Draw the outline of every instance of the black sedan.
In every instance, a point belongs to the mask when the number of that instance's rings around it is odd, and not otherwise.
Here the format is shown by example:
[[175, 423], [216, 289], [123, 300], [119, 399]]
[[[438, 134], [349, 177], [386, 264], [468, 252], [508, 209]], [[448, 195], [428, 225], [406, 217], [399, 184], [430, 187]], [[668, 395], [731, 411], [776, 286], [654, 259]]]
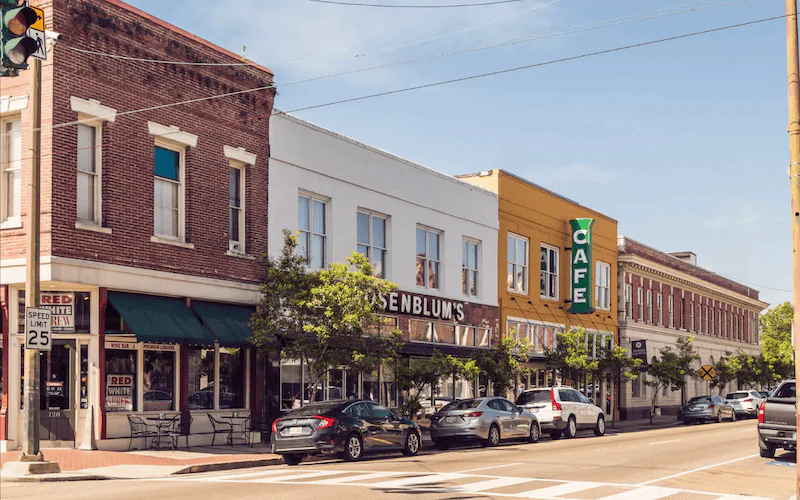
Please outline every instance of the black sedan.
[[404, 418], [400, 418], [388, 409], [372, 401], [362, 400], [342, 400], [310, 404], [289, 413], [272, 423], [271, 441], [274, 453], [282, 455], [285, 463], [289, 465], [298, 465], [307, 455], [330, 454], [338, 454], [347, 461], [356, 461], [362, 458], [364, 452], [398, 450], [408, 456], [417, 455], [422, 445], [421, 431], [416, 423]]

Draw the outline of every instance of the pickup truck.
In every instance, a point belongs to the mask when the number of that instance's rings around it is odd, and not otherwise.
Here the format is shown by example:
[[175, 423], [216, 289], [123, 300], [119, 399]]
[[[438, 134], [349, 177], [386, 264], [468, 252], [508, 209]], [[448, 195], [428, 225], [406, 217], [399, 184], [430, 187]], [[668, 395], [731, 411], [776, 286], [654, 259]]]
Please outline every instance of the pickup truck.
[[772, 396], [759, 406], [758, 415], [758, 444], [761, 457], [772, 459], [775, 455], [776, 449], [780, 448], [791, 451], [796, 450], [797, 444], [796, 411], [796, 380], [787, 380], [780, 384]]

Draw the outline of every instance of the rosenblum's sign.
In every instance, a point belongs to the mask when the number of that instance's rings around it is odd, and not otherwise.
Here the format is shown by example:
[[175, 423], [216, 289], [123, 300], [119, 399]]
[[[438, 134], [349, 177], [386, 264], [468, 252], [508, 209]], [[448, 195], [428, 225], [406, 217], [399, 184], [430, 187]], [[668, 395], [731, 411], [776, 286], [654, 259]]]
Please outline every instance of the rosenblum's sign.
[[570, 220], [572, 234], [571, 281], [571, 287], [572, 291], [570, 313], [575, 314], [589, 314], [593, 312], [592, 301], [593, 277], [592, 266], [592, 228], [594, 221], [590, 217]]
[[384, 311], [388, 312], [406, 314], [444, 320], [453, 320], [457, 322], [462, 322], [465, 318], [464, 307], [465, 303], [451, 300], [409, 294], [404, 292], [392, 292], [380, 298]]

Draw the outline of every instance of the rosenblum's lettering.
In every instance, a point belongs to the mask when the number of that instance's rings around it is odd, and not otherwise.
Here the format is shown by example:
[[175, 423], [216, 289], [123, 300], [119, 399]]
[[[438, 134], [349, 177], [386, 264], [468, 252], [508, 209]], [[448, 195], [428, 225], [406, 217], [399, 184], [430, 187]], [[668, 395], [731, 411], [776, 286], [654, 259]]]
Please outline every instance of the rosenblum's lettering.
[[454, 320], [461, 323], [465, 318], [464, 307], [464, 303], [431, 297], [427, 297], [408, 294], [403, 292], [391, 292], [386, 296], [381, 297], [382, 308], [388, 312], [414, 315], [444, 320]]

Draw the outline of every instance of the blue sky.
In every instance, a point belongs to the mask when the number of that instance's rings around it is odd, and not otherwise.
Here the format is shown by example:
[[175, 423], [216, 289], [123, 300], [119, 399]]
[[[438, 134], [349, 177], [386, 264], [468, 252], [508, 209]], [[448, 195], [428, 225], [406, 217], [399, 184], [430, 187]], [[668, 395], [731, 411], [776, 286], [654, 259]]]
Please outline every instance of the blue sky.
[[[476, 80], [297, 113], [300, 117], [446, 173], [455, 174], [502, 168], [522, 176], [619, 220], [620, 233], [664, 251], [694, 250], [701, 266], [758, 287], [763, 300], [774, 303], [791, 300], [791, 240], [789, 215], [785, 33], [785, 22], [776, 21]], [[372, 9], [320, 4], [303, 0], [239, 0], [233, 3], [208, 0], [129, 0], [133, 5], [240, 54], [245, 44], [247, 57], [273, 69], [278, 84], [574, 27], [614, 18], [665, 9], [664, 13], [720, 4], [726, 0], [527, 0], [515, 4], [457, 9]], [[571, 56], [784, 14], [781, 1], [747, 0], [735, 4], [685, 14], [436, 59], [281, 87], [276, 107], [286, 110], [357, 96]], [[410, 0], [379, 0], [383, 3], [415, 3]], [[448, 0], [422, 0], [431, 3], [455, 3]]]

